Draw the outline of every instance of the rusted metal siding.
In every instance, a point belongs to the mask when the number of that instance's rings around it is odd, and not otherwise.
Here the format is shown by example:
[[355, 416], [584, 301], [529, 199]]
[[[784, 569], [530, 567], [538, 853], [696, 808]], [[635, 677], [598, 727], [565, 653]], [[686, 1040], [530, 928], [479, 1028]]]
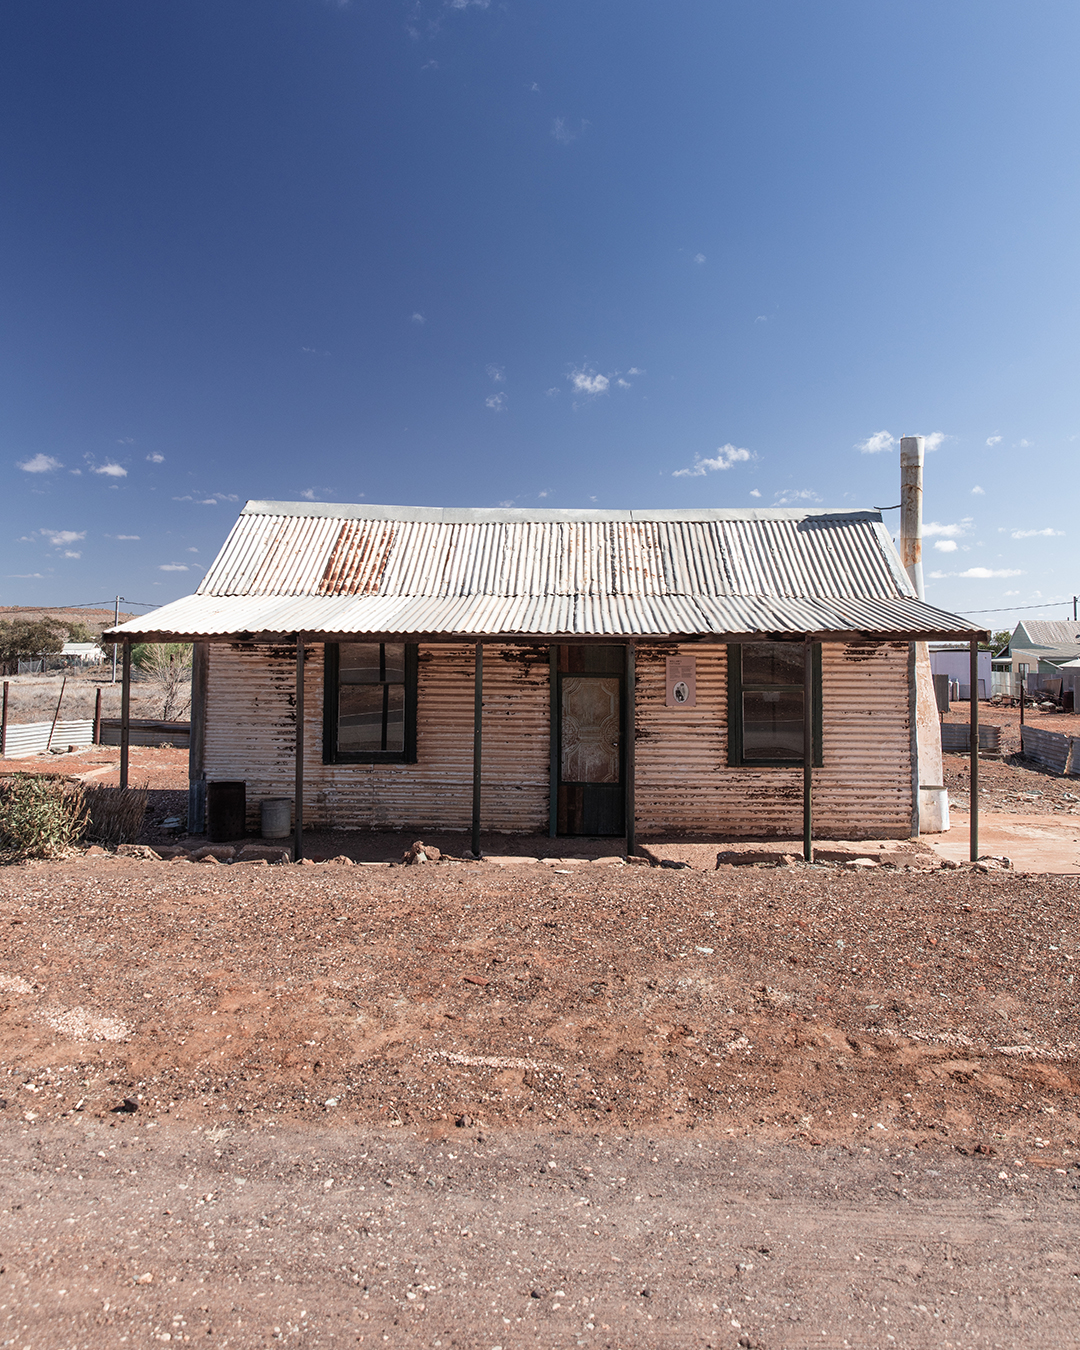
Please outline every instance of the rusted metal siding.
[[[467, 829], [471, 821], [473, 721], [473, 647], [447, 644], [420, 647], [418, 670], [417, 764], [325, 765], [322, 761], [324, 670], [322, 646], [309, 647], [305, 670], [305, 818], [314, 828], [413, 829]], [[295, 725], [295, 650], [214, 643], [211, 648], [206, 721], [206, 771], [208, 780], [237, 778], [246, 780], [250, 828], [258, 825], [259, 800], [266, 796], [292, 796]], [[485, 652], [482, 828], [514, 831], [545, 828], [548, 810], [548, 673], [546, 648], [499, 647]]]
[[[802, 828], [802, 770], [728, 766], [726, 647], [691, 644], [639, 646], [637, 666], [637, 828], [642, 837], [652, 830], [728, 836], [799, 836]], [[911, 763], [907, 681], [907, 644], [824, 644], [822, 655], [822, 766], [814, 771], [815, 834], [821, 838], [909, 837], [911, 822]], [[673, 654], [697, 657], [696, 708], [665, 708], [665, 656]]]

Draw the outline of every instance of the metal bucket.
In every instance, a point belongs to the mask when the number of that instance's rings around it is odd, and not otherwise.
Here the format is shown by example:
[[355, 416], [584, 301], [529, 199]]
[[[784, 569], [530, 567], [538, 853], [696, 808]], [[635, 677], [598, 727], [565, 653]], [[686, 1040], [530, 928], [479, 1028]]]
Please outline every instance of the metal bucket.
[[262, 799], [260, 805], [262, 837], [274, 839], [287, 837], [291, 834], [292, 811], [292, 798], [279, 797]]
[[246, 835], [246, 783], [242, 781], [222, 781], [207, 783], [207, 830], [211, 842], [226, 842], [242, 838]]

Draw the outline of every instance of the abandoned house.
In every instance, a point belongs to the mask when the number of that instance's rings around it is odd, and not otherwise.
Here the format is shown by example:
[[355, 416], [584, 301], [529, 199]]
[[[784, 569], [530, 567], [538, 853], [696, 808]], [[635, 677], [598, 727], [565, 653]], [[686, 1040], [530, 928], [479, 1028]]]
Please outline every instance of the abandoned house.
[[299, 847], [302, 824], [319, 828], [501, 831], [624, 836], [632, 851], [636, 831], [728, 836], [811, 835], [823, 837], [907, 837], [919, 830], [916, 645], [933, 639], [974, 641], [982, 631], [919, 600], [879, 512], [822, 510], [562, 511], [437, 509], [256, 501], [248, 502], [197, 592], [113, 630], [122, 642], [194, 642], [191, 814], [199, 816], [206, 781], [243, 780], [251, 825], [257, 825], [260, 798], [292, 796]]

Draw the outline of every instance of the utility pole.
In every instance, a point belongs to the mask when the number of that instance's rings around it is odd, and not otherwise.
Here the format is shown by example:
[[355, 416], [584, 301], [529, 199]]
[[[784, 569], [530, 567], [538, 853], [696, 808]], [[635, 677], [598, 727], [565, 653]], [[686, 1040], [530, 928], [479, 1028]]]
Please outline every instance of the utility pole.
[[1077, 621], [1078, 617], [1078, 600], [1080, 597], [1073, 595], [1073, 612], [1074, 621]]
[[[117, 648], [114, 642], [112, 650], [112, 666], [111, 683], [115, 685], [117, 674]], [[118, 625], [120, 596], [115, 596], [114, 627]]]

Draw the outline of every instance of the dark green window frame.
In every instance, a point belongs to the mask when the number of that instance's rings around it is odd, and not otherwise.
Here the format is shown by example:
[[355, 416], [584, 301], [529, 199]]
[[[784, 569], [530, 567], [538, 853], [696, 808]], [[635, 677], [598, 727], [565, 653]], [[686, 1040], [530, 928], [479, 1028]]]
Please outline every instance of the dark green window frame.
[[[743, 693], [749, 690], [762, 689], [804, 694], [804, 684], [771, 685], [744, 684], [742, 654], [744, 644], [728, 644], [728, 763], [732, 766], [767, 767], [788, 767], [801, 766], [805, 760], [802, 754], [785, 758], [760, 758], [745, 756], [743, 746]], [[822, 678], [821, 643], [813, 643], [811, 651], [813, 693], [812, 698], [812, 711], [813, 767], [822, 766]], [[795, 647], [804, 644], [783, 644]]]
[[[340, 643], [326, 643], [324, 659], [324, 717], [323, 762], [327, 764], [344, 763], [417, 763], [417, 699], [418, 647], [414, 644], [404, 644], [404, 680], [400, 682], [404, 692], [404, 744], [402, 750], [359, 751], [339, 750], [338, 723], [340, 692]], [[385, 668], [385, 644], [362, 644], [380, 648], [380, 667]], [[389, 682], [381, 682], [387, 695]], [[384, 709], [390, 701], [384, 697]]]

